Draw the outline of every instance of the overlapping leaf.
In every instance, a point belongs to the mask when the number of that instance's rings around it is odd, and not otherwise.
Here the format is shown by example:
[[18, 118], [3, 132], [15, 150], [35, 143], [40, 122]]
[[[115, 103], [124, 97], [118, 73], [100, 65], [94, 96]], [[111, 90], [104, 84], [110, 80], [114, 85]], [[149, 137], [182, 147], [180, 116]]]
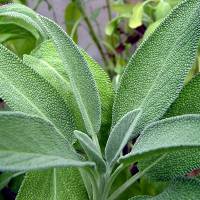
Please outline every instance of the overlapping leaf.
[[200, 182], [196, 180], [190, 180], [184, 179], [183, 180], [179, 179], [181, 180], [176, 180], [171, 182], [169, 186], [160, 194], [154, 197], [146, 196], [136, 197], [129, 199], [132, 200], [179, 200], [177, 199], [186, 200], [196, 200], [200, 198]]
[[140, 110], [135, 110], [128, 113], [123, 117], [119, 120], [119, 122], [115, 125], [111, 131], [109, 138], [106, 145], [105, 152], [105, 156], [107, 161], [109, 165], [113, 167], [120, 154], [122, 150], [129, 140], [131, 136], [133, 130], [137, 122], [136, 118]]
[[163, 153], [167, 153], [172, 151], [188, 149], [200, 149], [200, 139], [199, 135], [200, 127], [200, 115], [186, 115], [184, 116], [174, 117], [153, 123], [147, 127], [145, 129], [140, 136], [134, 146], [131, 152], [125, 156], [120, 160], [123, 162], [134, 162], [139, 160], [148, 159], [148, 156], [159, 155]]
[[106, 171], [106, 165], [101, 155], [101, 153], [97, 148], [94, 143], [88, 135], [84, 134], [84, 133], [79, 131], [75, 131], [75, 135], [90, 160], [96, 163], [97, 168], [99, 171], [100, 172], [105, 173]]
[[[185, 175], [195, 169], [198, 169], [200, 166], [199, 164], [200, 152], [198, 149], [191, 149], [189, 150], [181, 150], [174, 152], [169, 153], [148, 172], [148, 176], [154, 179], [164, 180], [164, 181], [181, 175]], [[164, 118], [169, 117], [186, 114], [200, 114], [200, 77], [198, 74], [191, 82], [184, 87], [179, 96], [176, 100], [171, 106], [167, 112], [164, 116]], [[149, 165], [149, 163], [153, 162], [157, 157], [152, 156], [139, 164], [140, 168], [142, 169]]]
[[117, 93], [114, 105], [113, 120], [113, 125], [127, 112], [138, 108], [142, 108], [143, 112], [141, 116], [140, 122], [134, 133], [137, 134], [148, 124], [161, 118], [173, 101], [177, 98], [178, 94], [183, 86], [184, 77], [186, 76], [193, 63], [195, 58], [200, 35], [200, 25], [199, 21], [200, 17], [200, 2], [197, 0], [185, 0], [169, 15], [151, 35], [139, 48], [136, 53], [131, 59], [122, 77], [121, 83]]
[[92, 163], [86, 162], [81, 161], [78, 156], [74, 151], [69, 143], [61, 133], [49, 122], [37, 117], [32, 117], [28, 115], [20, 113], [14, 112], [0, 112], [0, 171], [18, 171], [38, 169], [45, 168], [53, 167], [72, 166], [82, 167], [87, 166], [92, 166]]
[[28, 200], [26, 199], [33, 200], [55, 200], [53, 199], [62, 200], [86, 200], [88, 199], [86, 190], [85, 189], [78, 170], [77, 169], [67, 168], [62, 168], [60, 169], [51, 169], [44, 171], [40, 172], [40, 171], [31, 172], [27, 173], [21, 188], [17, 197], [17, 200]]
[[38, 74], [29, 67], [22, 62], [19, 58], [4, 47], [5, 46], [0, 45], [0, 80], [1, 78], [0, 87], [0, 96], [5, 100], [9, 107], [16, 111], [19, 111], [40, 116], [50, 121], [67, 137], [69, 141], [73, 141], [74, 121], [69, 109], [66, 105], [64, 101], [60, 96], [58, 92], [44, 79]]
[[69, 37], [65, 33], [61, 28], [52, 21], [46, 18], [40, 17], [42, 22], [46, 28], [50, 36], [53, 40], [61, 58], [63, 62], [65, 69], [69, 76], [72, 89], [78, 105], [83, 117], [87, 131], [91, 135], [97, 134], [99, 132], [101, 123], [101, 107], [99, 94], [93, 77], [86, 62], [81, 54], [79, 50]]

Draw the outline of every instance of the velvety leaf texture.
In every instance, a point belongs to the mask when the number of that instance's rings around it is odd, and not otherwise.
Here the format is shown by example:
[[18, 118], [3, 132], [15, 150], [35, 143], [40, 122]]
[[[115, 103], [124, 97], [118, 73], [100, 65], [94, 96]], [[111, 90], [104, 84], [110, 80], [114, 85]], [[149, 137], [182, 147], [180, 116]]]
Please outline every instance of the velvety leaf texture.
[[0, 7], [0, 16], [7, 16], [12, 17], [23, 20], [24, 21], [32, 26], [36, 28], [36, 30], [39, 30], [39, 32], [41, 35], [41, 37], [43, 40], [48, 39], [47, 35], [45, 31], [44, 27], [41, 26], [41, 22], [39, 20], [36, 16], [34, 11], [33, 11], [29, 8], [23, 5], [15, 3], [16, 4], [11, 4], [5, 5]]
[[136, 161], [139, 159], [143, 159], [148, 158], [149, 155], [165, 153], [175, 150], [184, 149], [195, 148], [199, 149], [200, 145], [200, 139], [199, 135], [200, 127], [200, 115], [186, 115], [184, 116], [175, 117], [163, 120], [153, 123], [144, 129], [141, 135], [138, 139], [130, 153], [123, 157], [122, 157], [121, 161], [128, 162]]
[[56, 128], [60, 130], [68, 139], [71, 143], [73, 140], [74, 120], [71, 114], [69, 109], [66, 105], [64, 101], [56, 90], [44, 79], [38, 74], [29, 67], [22, 62], [19, 58], [4, 47], [5, 46], [0, 45], [0, 96], [4, 99], [11, 109], [39, 116], [49, 120], [54, 124]]
[[89, 136], [84, 133], [79, 131], [75, 131], [75, 135], [76, 137], [79, 141], [82, 147], [86, 153], [88, 157], [91, 161], [95, 162], [97, 167], [99, 171], [104, 173], [105, 171], [106, 173], [106, 165], [101, 155], [101, 154]]
[[122, 150], [127, 143], [130, 138], [130, 137], [135, 126], [137, 121], [136, 118], [140, 110], [135, 110], [128, 113], [115, 125], [111, 131], [109, 138], [106, 145], [105, 152], [105, 156], [107, 161], [109, 165], [114, 165], [120, 154]]
[[[199, 169], [200, 165], [199, 166], [200, 151], [197, 149], [181, 150], [175, 152], [169, 153], [162, 159], [152, 168], [148, 172], [148, 176], [152, 178], [152, 179], [156, 179], [164, 181], [178, 176], [185, 175], [195, 169]], [[189, 113], [198, 114], [200, 113], [200, 75], [197, 75], [184, 87], [179, 96], [176, 100], [171, 106], [167, 112], [164, 116], [164, 118], [178, 115], [189, 114]], [[157, 157], [152, 156], [139, 163], [140, 170], [146, 168], [149, 164], [157, 159]]]
[[40, 171], [31, 172], [27, 173], [27, 174], [23, 182], [16, 200], [56, 200], [54, 199], [61, 200], [86, 200], [88, 199], [87, 194], [82, 181], [78, 170], [77, 169], [67, 168], [62, 168], [60, 169], [51, 169], [44, 171], [40, 172]]
[[148, 38], [144, 41], [130, 61], [122, 77], [121, 81], [114, 104], [113, 121], [113, 126], [119, 118], [129, 111], [138, 108], [142, 108], [143, 112], [141, 116], [140, 122], [134, 134], [137, 134], [148, 124], [161, 118], [173, 101], [177, 98], [178, 94], [183, 86], [184, 77], [186, 76], [194, 61], [196, 54], [200, 33], [200, 4], [199, 0], [185, 0], [177, 7], [172, 12]]
[[90, 71], [86, 62], [78, 49], [73, 42], [66, 34], [61, 28], [52, 21], [46, 18], [40, 17], [42, 22], [46, 28], [49, 34], [52, 38], [63, 62], [66, 70], [69, 76], [72, 89], [78, 104], [84, 120], [87, 131], [91, 136], [99, 132], [101, 123], [101, 107], [99, 94], [93, 77]]
[[185, 179], [181, 180], [176, 180], [170, 183], [170, 185], [160, 194], [154, 197], [144, 196], [131, 198], [130, 200], [195, 200], [200, 199], [200, 182], [196, 180], [190, 180]]
[[200, 75], [198, 74], [185, 86], [181, 92], [178, 97], [168, 110], [166, 114], [165, 114], [163, 118], [186, 114], [200, 114]]
[[38, 169], [45, 168], [53, 167], [74, 166], [83, 167], [88, 165], [92, 165], [92, 163], [83, 162], [79, 159], [77, 154], [73, 150], [71, 146], [62, 134], [57, 131], [53, 125], [49, 122], [37, 117], [33, 117], [20, 113], [14, 112], [0, 112], [0, 171], [17, 171]]

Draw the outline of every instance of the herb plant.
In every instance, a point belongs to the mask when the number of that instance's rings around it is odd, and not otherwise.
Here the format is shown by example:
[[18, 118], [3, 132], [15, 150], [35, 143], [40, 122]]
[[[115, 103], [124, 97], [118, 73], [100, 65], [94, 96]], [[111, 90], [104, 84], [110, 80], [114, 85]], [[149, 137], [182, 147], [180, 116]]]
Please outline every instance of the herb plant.
[[[0, 95], [9, 107], [6, 111], [0, 111], [0, 171], [4, 172], [0, 177], [0, 189], [4, 187], [12, 178], [24, 173], [26, 174], [16, 200], [43, 200], [47, 199], [70, 200], [88, 199], [99, 200], [130, 199], [137, 200], [154, 199], [158, 200], [185, 199], [200, 199], [200, 184], [198, 176], [191, 175], [193, 171], [200, 168], [199, 157], [200, 139], [199, 135], [200, 129], [200, 76], [198, 75], [188, 84], [184, 86], [184, 81], [196, 57], [200, 36], [200, 0], [184, 0], [166, 17], [156, 29], [142, 44], [130, 60], [121, 79], [120, 85], [115, 95], [111, 84], [106, 74], [101, 68], [84, 50], [80, 49], [58, 25], [49, 19], [41, 16], [25, 6], [18, 4], [11, 4], [0, 7], [0, 16], [17, 19], [36, 31], [40, 38], [40, 44], [28, 55], [24, 55], [22, 59], [0, 44]], [[164, 189], [156, 197], [143, 196], [151, 193], [134, 193], [130, 196], [126, 196], [126, 191], [131, 187], [134, 192], [134, 187], [141, 182], [143, 176], [149, 177], [151, 181], [165, 182]], [[125, 170], [129, 169], [132, 164], [137, 165], [140, 171], [128, 177], [119, 185], [117, 183]], [[132, 148], [128, 154], [123, 154], [122, 150], [127, 145]]]

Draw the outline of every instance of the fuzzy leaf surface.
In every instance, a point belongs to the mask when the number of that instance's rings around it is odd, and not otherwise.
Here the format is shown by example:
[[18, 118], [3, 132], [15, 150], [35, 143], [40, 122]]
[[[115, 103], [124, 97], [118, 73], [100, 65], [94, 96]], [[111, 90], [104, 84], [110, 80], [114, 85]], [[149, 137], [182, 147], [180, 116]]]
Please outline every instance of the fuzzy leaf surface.
[[54, 124], [56, 128], [60, 130], [68, 139], [71, 143], [74, 139], [73, 136], [74, 124], [74, 120], [71, 114], [69, 109], [66, 105], [64, 101], [56, 90], [44, 79], [30, 67], [26, 65], [15, 55], [7, 49], [4, 46], [0, 45], [0, 80], [1, 78], [0, 87], [0, 96], [5, 100], [7, 104], [12, 110], [17, 111], [24, 112], [33, 115], [37, 115], [50, 121]]
[[87, 131], [91, 135], [99, 133], [101, 122], [101, 106], [99, 94], [97, 90], [96, 84], [87, 64], [85, 60], [81, 54], [79, 50], [73, 42], [59, 26], [52, 21], [44, 17], [40, 17], [42, 22], [46, 28], [49, 35], [53, 40], [61, 58], [63, 62], [65, 69], [69, 76], [72, 89], [76, 99], [78, 105], [83, 117]]
[[144, 129], [141, 135], [136, 142], [131, 152], [125, 156], [121, 158], [121, 162], [132, 162], [148, 158], [149, 155], [153, 156], [154, 155], [158, 155], [163, 153], [167, 153], [172, 151], [184, 149], [200, 149], [200, 139], [199, 135], [200, 127], [200, 115], [182, 115], [184, 116], [174, 117], [170, 118], [153, 123]]
[[111, 131], [109, 138], [106, 145], [105, 152], [105, 156], [107, 161], [110, 166], [113, 166], [118, 158], [122, 150], [129, 140], [133, 130], [136, 124], [136, 118], [140, 110], [135, 110], [128, 113], [118, 121], [118, 122], [113, 128]]
[[88, 157], [91, 161], [95, 162], [97, 167], [99, 171], [104, 173], [106, 170], [106, 165], [101, 155], [101, 154], [89, 136], [84, 133], [79, 131], [75, 131], [75, 135], [76, 137], [80, 143], [82, 147], [86, 153]]
[[[199, 160], [200, 156], [200, 151], [197, 149], [192, 149], [188, 150], [181, 150], [174, 152], [169, 153], [152, 168], [148, 171], [147, 175], [153, 179], [165, 181], [176, 177], [185, 175], [191, 172], [192, 170], [200, 168]], [[174, 103], [173, 103], [164, 116], [164, 118], [171, 117], [179, 115], [188, 114], [200, 114], [200, 75], [197, 75], [184, 87], [179, 96]], [[153, 162], [157, 157], [152, 156], [139, 163], [139, 168], [142, 169], [149, 165], [149, 163]]]
[[28, 200], [26, 199], [33, 200], [56, 200], [54, 199], [63, 200], [86, 200], [88, 199], [86, 190], [85, 189], [78, 170], [77, 169], [69, 168], [62, 168], [58, 169], [49, 169], [44, 171], [40, 171], [28, 172], [23, 182], [16, 200]]
[[33, 117], [22, 113], [12, 112], [0, 112], [0, 171], [20, 171], [38, 169], [53, 167], [74, 166], [78, 167], [82, 167], [93, 164], [88, 162], [82, 162], [74, 151], [69, 143], [61, 133], [59, 133], [51, 123], [43, 119], [37, 117]]
[[171, 104], [177, 97], [183, 86], [184, 79], [193, 63], [196, 55], [200, 34], [200, 2], [197, 0], [185, 0], [171, 12], [151, 35], [144, 41], [135, 54], [130, 60], [128, 65], [122, 77], [119, 89], [118, 90], [114, 104], [113, 121], [113, 125], [128, 111], [140, 108], [143, 110], [137, 129], [134, 131], [136, 136], [144, 127], [152, 122], [157, 120], [162, 117]]

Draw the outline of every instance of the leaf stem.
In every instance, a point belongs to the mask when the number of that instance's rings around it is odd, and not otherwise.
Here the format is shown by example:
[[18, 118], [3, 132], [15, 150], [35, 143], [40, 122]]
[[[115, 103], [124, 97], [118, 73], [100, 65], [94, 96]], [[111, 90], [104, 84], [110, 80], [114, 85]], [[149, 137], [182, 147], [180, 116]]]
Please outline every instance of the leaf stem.
[[113, 193], [108, 199], [109, 200], [114, 200], [127, 189], [133, 184], [140, 178], [149, 170], [154, 166], [167, 155], [165, 154], [160, 157], [154, 162], [146, 168], [141, 172], [137, 173], [136, 175], [132, 177], [128, 180], [114, 192]]

